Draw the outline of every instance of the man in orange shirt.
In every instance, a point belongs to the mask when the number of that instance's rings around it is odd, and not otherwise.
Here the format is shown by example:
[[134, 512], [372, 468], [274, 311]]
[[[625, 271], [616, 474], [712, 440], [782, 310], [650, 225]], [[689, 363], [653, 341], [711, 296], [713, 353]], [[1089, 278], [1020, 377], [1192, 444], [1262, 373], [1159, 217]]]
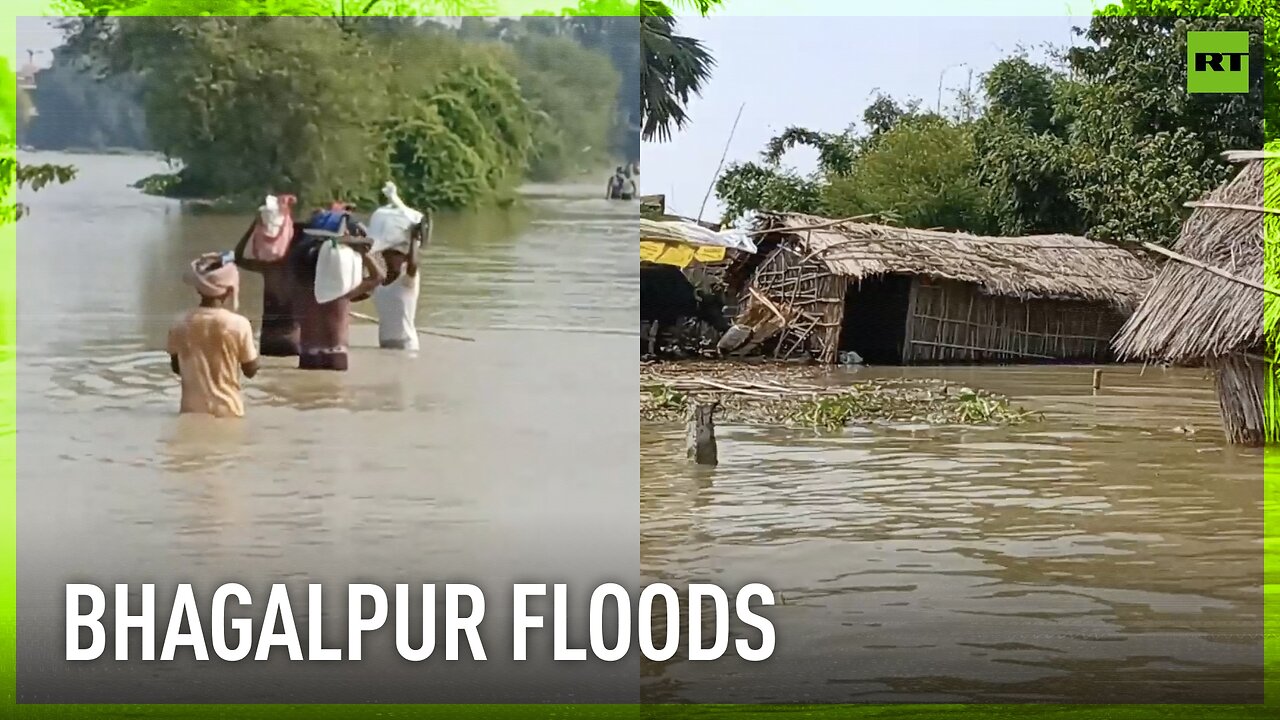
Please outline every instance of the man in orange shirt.
[[169, 331], [168, 346], [173, 371], [180, 376], [182, 389], [180, 413], [198, 413], [221, 417], [240, 417], [244, 415], [240, 373], [251, 379], [259, 368], [259, 358], [250, 322], [238, 312], [239, 275], [237, 267], [216, 255], [205, 255], [193, 262], [183, 278], [200, 294], [200, 306], [186, 313]]

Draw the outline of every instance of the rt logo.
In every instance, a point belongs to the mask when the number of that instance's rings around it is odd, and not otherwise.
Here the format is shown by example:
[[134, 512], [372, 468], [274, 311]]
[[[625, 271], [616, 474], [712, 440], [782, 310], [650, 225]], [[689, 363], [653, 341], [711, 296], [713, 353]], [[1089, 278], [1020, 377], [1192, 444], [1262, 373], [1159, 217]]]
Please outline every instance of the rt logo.
[[1249, 32], [1194, 31], [1187, 33], [1188, 66], [1187, 77], [1187, 93], [1249, 93]]

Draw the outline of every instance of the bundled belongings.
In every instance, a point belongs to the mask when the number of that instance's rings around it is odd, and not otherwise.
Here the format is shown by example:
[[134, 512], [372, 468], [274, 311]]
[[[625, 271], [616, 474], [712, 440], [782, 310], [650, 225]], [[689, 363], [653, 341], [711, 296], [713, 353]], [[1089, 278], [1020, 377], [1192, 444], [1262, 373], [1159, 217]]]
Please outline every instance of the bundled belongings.
[[305, 250], [308, 265], [314, 260], [314, 294], [315, 302], [322, 305], [349, 296], [364, 279], [364, 261], [358, 251], [351, 247], [352, 243], [369, 243], [365, 228], [351, 216], [351, 208], [344, 203], [334, 202], [328, 210], [317, 211], [312, 217], [303, 232], [308, 238]]
[[395, 249], [406, 253], [409, 249], [413, 232], [423, 221], [425, 217], [421, 212], [407, 206], [400, 198], [395, 183], [388, 182], [383, 188], [383, 192], [389, 201], [372, 214], [367, 232], [373, 243], [373, 252], [382, 252], [389, 249]]
[[364, 280], [363, 263], [360, 253], [348, 245], [334, 241], [319, 243], [317, 250], [314, 292], [316, 303], [324, 304], [348, 296]]
[[[370, 254], [363, 254], [344, 243], [334, 247], [330, 241], [310, 239], [297, 243], [290, 256], [296, 291], [293, 311], [299, 323], [299, 369], [347, 371], [349, 317], [351, 302], [359, 300], [384, 278]], [[353, 270], [350, 266], [351, 259], [360, 264]], [[337, 294], [344, 287], [351, 287], [347, 293]]]
[[317, 210], [311, 217], [303, 230], [304, 234], [312, 237], [335, 238], [342, 238], [363, 237], [367, 235], [367, 230], [361, 223], [352, 216], [353, 207], [345, 203], [334, 201], [327, 210]]
[[419, 346], [418, 333], [415, 323], [420, 287], [420, 277], [417, 272], [417, 252], [430, 231], [424, 214], [408, 206], [400, 199], [395, 184], [388, 182], [382, 190], [389, 202], [373, 213], [368, 231], [373, 241], [372, 251], [382, 258], [386, 266], [386, 279], [373, 292], [379, 323], [379, 345], [391, 349], [417, 350]]
[[282, 195], [277, 198], [269, 197], [238, 242], [233, 252], [233, 259], [241, 269], [259, 273], [263, 277], [259, 350], [264, 356], [286, 357], [298, 355], [299, 329], [293, 310], [295, 283], [291, 268], [285, 261], [294, 245], [306, 241], [294, 235], [305, 226], [294, 224], [291, 212], [294, 196]]
[[250, 259], [265, 262], [275, 262], [281, 260], [286, 254], [293, 237], [294, 227], [292, 212], [296, 199], [291, 195], [268, 195], [259, 210], [259, 219], [254, 229], [252, 238], [245, 251], [245, 255]]

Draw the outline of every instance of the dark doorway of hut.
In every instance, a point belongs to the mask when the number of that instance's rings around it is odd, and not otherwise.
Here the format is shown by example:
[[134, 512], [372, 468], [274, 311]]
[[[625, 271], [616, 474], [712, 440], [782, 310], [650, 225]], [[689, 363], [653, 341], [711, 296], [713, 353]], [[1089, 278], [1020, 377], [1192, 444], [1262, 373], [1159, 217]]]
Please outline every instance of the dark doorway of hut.
[[841, 333], [839, 349], [841, 353], [853, 351], [868, 365], [898, 365], [903, 363], [907, 320], [912, 278], [900, 275], [883, 275], [864, 279], [857, 283], [850, 283], [844, 299], [844, 321]]

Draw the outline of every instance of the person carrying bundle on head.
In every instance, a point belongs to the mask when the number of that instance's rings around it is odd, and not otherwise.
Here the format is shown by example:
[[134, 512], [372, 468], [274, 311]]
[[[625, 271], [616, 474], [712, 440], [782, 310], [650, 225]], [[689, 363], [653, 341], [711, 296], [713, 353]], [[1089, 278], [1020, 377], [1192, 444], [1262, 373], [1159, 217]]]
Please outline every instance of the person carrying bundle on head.
[[267, 196], [257, 216], [235, 247], [234, 258], [238, 267], [261, 274], [263, 278], [262, 320], [259, 347], [260, 353], [265, 356], [284, 357], [298, 356], [299, 350], [299, 326], [292, 310], [294, 291], [291, 274], [284, 260], [293, 242], [297, 230], [292, 215], [296, 198], [291, 195]]
[[326, 211], [318, 211], [307, 224], [288, 256], [294, 291], [293, 311], [299, 322], [299, 369], [344, 371], [348, 369], [348, 344], [351, 303], [363, 300], [385, 279], [385, 271], [376, 255], [371, 252], [371, 242], [363, 225], [350, 216], [354, 208], [348, 204], [336, 202]]
[[181, 378], [180, 413], [198, 413], [221, 417], [242, 417], [244, 413], [240, 374], [252, 379], [258, 371], [259, 358], [249, 321], [238, 313], [239, 272], [231, 257], [214, 254], [199, 257], [185, 270], [184, 281], [195, 289], [200, 298], [200, 306], [188, 312], [173, 325], [168, 334], [167, 347], [172, 371]]
[[373, 241], [371, 252], [381, 259], [385, 267], [385, 279], [372, 293], [377, 312], [379, 325], [379, 343], [381, 348], [416, 351], [419, 347], [416, 314], [421, 282], [417, 264], [420, 249], [430, 242], [431, 224], [429, 216], [407, 206], [400, 198], [395, 184], [389, 181], [382, 189], [388, 203], [375, 211], [370, 220], [368, 232]]

